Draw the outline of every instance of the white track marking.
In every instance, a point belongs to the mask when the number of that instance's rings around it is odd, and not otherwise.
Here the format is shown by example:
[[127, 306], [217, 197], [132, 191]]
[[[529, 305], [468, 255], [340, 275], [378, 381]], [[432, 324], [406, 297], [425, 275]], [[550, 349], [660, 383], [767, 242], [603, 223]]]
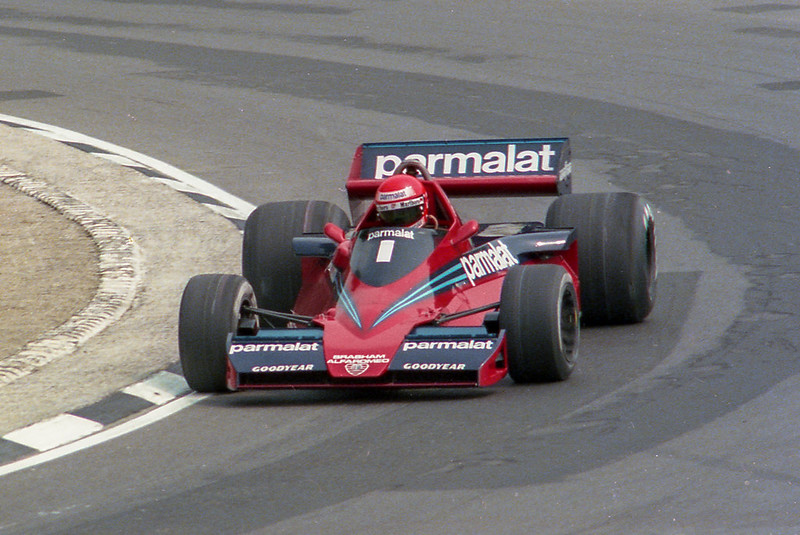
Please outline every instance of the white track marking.
[[163, 405], [179, 396], [186, 394], [191, 390], [185, 380], [182, 376], [165, 371], [163, 371], [144, 381], [127, 387], [121, 391], [127, 394], [139, 397], [156, 405]]
[[0, 121], [4, 121], [25, 126], [32, 132], [66, 143], [80, 143], [95, 147], [109, 154], [98, 153], [94, 155], [114, 161], [128, 161], [134, 163], [125, 165], [142, 166], [151, 168], [166, 176], [191, 186], [196, 190], [233, 208], [238, 219], [245, 219], [256, 206], [243, 200], [208, 182], [159, 160], [120, 146], [52, 125], [6, 115], [0, 113]]
[[87, 436], [102, 430], [103, 424], [70, 414], [60, 414], [60, 415], [6, 434], [3, 438], [40, 451], [49, 450]]
[[20, 460], [0, 467], [0, 477], [12, 473], [48, 462], [102, 443], [135, 431], [178, 412], [183, 409], [207, 398], [209, 394], [199, 394], [193, 393], [161, 406], [141, 416], [105, 430], [53, 449]]
[[[116, 438], [144, 427], [169, 416], [208, 397], [191, 392], [182, 376], [163, 371], [142, 382], [125, 388], [122, 392], [139, 397], [154, 404], [156, 408], [123, 423], [105, 428], [101, 423], [65, 413], [4, 435], [3, 439], [40, 451], [40, 453], [0, 466], [0, 476], [8, 474], [47, 462]], [[172, 180], [155, 177], [150, 178], [169, 185], [180, 192], [199, 193], [226, 205], [203, 204], [226, 218], [245, 220], [255, 206], [201, 179], [163, 162], [126, 148], [59, 127], [16, 117], [0, 114], [0, 121], [20, 126], [32, 132], [63, 143], [80, 144], [99, 150], [86, 152], [130, 168], [148, 168]]]

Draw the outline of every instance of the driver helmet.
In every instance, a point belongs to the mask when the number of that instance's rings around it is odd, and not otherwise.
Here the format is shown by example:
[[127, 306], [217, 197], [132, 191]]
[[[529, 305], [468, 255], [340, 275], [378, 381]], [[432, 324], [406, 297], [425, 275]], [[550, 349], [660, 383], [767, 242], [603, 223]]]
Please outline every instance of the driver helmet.
[[377, 190], [375, 200], [378, 216], [381, 221], [387, 225], [408, 227], [421, 226], [425, 223], [428, 213], [427, 194], [421, 181], [413, 176], [405, 174], [398, 174], [390, 177], [380, 184]]

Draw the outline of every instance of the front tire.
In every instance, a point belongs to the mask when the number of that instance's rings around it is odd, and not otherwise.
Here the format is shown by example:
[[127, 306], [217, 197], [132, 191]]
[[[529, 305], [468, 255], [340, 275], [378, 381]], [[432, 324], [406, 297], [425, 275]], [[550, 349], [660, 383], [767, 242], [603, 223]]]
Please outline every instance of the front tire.
[[500, 327], [506, 331], [506, 339], [509, 375], [516, 383], [548, 382], [564, 380], [572, 373], [577, 359], [580, 334], [578, 299], [571, 277], [563, 267], [558, 265], [522, 265], [512, 267], [508, 272], [502, 286], [499, 317]]
[[195, 391], [216, 393], [229, 391], [227, 380], [228, 363], [227, 346], [229, 334], [239, 332], [243, 327], [251, 331], [257, 328], [257, 318], [242, 311], [243, 306], [258, 306], [251, 285], [241, 275], [205, 274], [192, 277], [184, 290], [180, 306], [178, 335], [180, 360], [184, 376], [189, 386]]
[[[295, 254], [292, 247], [292, 238], [307, 233], [322, 233], [325, 223], [332, 222], [345, 229], [351, 226], [347, 214], [335, 204], [323, 201], [286, 201], [260, 205], [251, 213], [246, 222], [243, 236], [242, 269], [243, 274], [253, 287], [258, 301], [265, 308], [287, 313], [293, 308], [302, 284], [301, 261]], [[286, 322], [271, 320], [278, 327]]]

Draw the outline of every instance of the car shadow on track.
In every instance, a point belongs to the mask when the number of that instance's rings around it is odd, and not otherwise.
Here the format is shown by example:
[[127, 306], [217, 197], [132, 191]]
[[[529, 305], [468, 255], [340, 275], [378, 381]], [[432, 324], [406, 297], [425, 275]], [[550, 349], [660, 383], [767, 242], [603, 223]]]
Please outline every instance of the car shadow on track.
[[237, 408], [255, 406], [314, 406], [332, 404], [363, 404], [386, 403], [431, 402], [482, 398], [492, 394], [494, 388], [481, 389], [475, 388], [463, 389], [445, 388], [443, 389], [374, 389], [300, 390], [244, 391], [213, 396], [203, 401], [202, 403], [219, 407]]

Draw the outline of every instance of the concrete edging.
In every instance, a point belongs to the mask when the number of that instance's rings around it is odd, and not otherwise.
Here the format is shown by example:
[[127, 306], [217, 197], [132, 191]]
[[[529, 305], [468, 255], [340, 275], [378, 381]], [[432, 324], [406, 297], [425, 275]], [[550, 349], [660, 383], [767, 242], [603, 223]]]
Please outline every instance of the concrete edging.
[[58, 127], [0, 114], [0, 168], [4, 183], [58, 210], [54, 217], [67, 217], [85, 229], [100, 249], [98, 287], [90, 303], [68, 322], [38, 337], [15, 355], [1, 360], [0, 405], [15, 408], [0, 414], [0, 463], [63, 444], [63, 436], [76, 437], [69, 425], [53, 432], [53, 422], [68, 420], [105, 428], [189, 392], [177, 366], [177, 313], [183, 288], [190, 277], [199, 273], [237, 273], [241, 268], [241, 227], [251, 205], [192, 175], [140, 153]]
[[70, 353], [118, 319], [131, 306], [142, 279], [142, 261], [140, 249], [129, 232], [84, 203], [48, 184], [16, 171], [4, 165], [0, 165], [0, 181], [52, 207], [68, 219], [81, 225], [91, 237], [98, 249], [100, 278], [97, 291], [89, 304], [65, 323], [40, 335], [37, 339], [26, 344], [17, 354], [0, 361], [0, 385], [9, 383], [29, 374], [48, 363]]

